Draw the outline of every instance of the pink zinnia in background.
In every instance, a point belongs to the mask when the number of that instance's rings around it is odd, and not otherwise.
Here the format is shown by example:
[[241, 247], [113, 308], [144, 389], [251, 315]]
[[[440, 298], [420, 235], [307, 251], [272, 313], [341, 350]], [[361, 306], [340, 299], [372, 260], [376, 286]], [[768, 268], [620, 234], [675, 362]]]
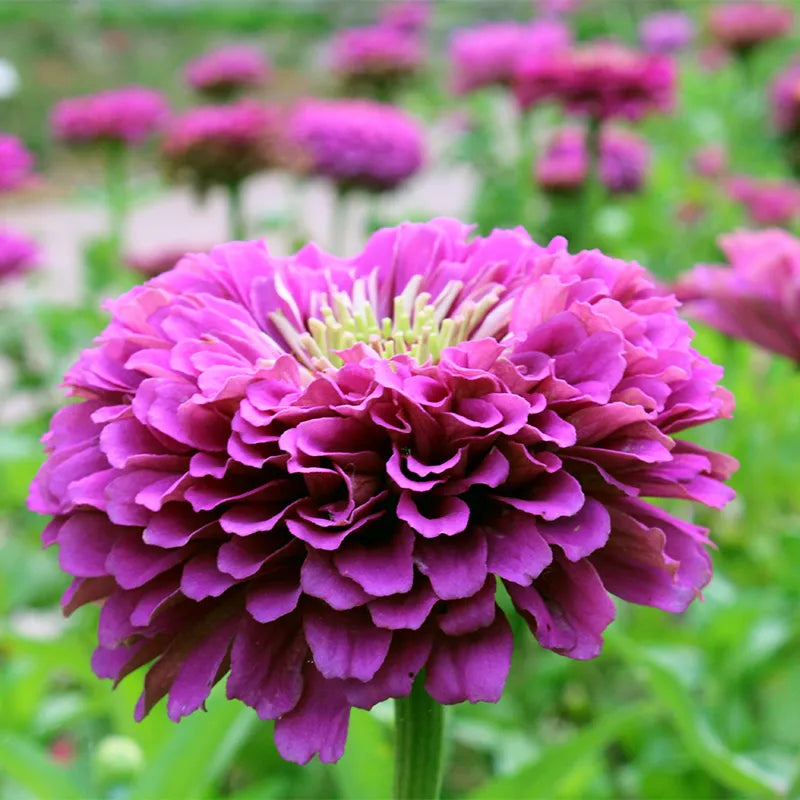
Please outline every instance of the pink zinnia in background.
[[368, 100], [310, 100], [299, 102], [291, 115], [288, 126], [288, 138], [295, 151], [300, 171], [330, 179], [341, 189], [387, 190], [396, 187], [417, 172], [423, 164], [425, 150], [422, 129], [415, 119], [396, 107]]
[[38, 245], [31, 239], [25, 235], [4, 227], [0, 227], [0, 281], [23, 274], [38, 266], [40, 259], [40, 251]]
[[791, 30], [793, 23], [793, 13], [788, 7], [775, 3], [751, 1], [716, 4], [710, 8], [708, 14], [708, 25], [710, 33], [721, 45], [735, 52], [747, 52], [757, 45], [775, 38], [785, 35]]
[[[611, 193], [629, 193], [638, 191], [641, 187], [649, 165], [649, 147], [643, 138], [631, 132], [609, 127], [601, 133], [599, 169], [601, 182]], [[589, 166], [589, 157], [586, 146], [586, 134], [581, 128], [569, 127], [557, 131], [536, 163], [535, 172], [537, 183], [545, 189], [555, 191], [572, 191], [582, 187], [587, 177]]]
[[772, 117], [776, 129], [782, 134], [793, 135], [800, 134], [800, 63], [794, 63], [779, 73], [773, 81], [770, 94]]
[[472, 238], [470, 227], [450, 218], [377, 231], [359, 255], [343, 260], [310, 244], [290, 257], [272, 257], [263, 242], [234, 242], [184, 259], [174, 269], [108, 303], [111, 322], [64, 378], [74, 402], [57, 412], [44, 439], [48, 455], [30, 490], [30, 508], [53, 517], [43, 532], [44, 544], [58, 543], [60, 567], [76, 578], [62, 599], [67, 613], [87, 603], [102, 602], [93, 670], [115, 681], [148, 664], [136, 718], [141, 719], [165, 696], [168, 717], [176, 721], [202, 707], [212, 687], [227, 675], [226, 693], [274, 721], [275, 742], [285, 759], [336, 761], [344, 752], [350, 709], [408, 695], [416, 675], [425, 670], [425, 690], [440, 704], [499, 700], [510, 665], [514, 639], [506, 614], [519, 614], [542, 647], [578, 660], [597, 656], [616, 610], [611, 596], [673, 612], [684, 611], [711, 578], [708, 531], [648, 498], [680, 498], [719, 508], [734, 495], [724, 484], [736, 461], [679, 437], [682, 431], [731, 414], [732, 396], [717, 384], [723, 371], [693, 350], [691, 329], [642, 267], [591, 251], [570, 255], [562, 238], [540, 247], [520, 228]]
[[698, 174], [707, 178], [720, 178], [725, 172], [728, 165], [728, 156], [726, 148], [720, 144], [711, 144], [700, 147], [692, 153], [690, 161], [692, 169]]
[[22, 188], [31, 183], [34, 160], [33, 156], [18, 137], [10, 134], [0, 133], [0, 193], [7, 192]]
[[227, 186], [238, 183], [253, 174], [275, 165], [279, 158], [283, 124], [282, 113], [279, 109], [250, 100], [242, 100], [232, 105], [216, 105], [197, 107], [171, 119], [165, 130], [162, 146], [162, 150], [169, 173], [179, 179], [187, 179], [202, 191], [213, 185]]
[[51, 116], [51, 124], [55, 137], [67, 143], [78, 144], [115, 141], [131, 144], [139, 143], [159, 129], [168, 117], [167, 103], [159, 92], [136, 85], [93, 94], [63, 99], [54, 106]]
[[744, 205], [752, 221], [760, 225], [785, 225], [800, 217], [800, 184], [792, 181], [772, 180], [762, 180], [742, 175], [735, 175], [725, 180], [725, 187], [730, 197]]
[[151, 278], [173, 268], [187, 253], [206, 252], [212, 248], [206, 247], [172, 245], [147, 252], [128, 253], [125, 257], [125, 263], [128, 268], [138, 273], [145, 278]]
[[675, 90], [675, 63], [670, 56], [640, 52], [613, 42], [600, 42], [588, 45], [566, 48], [549, 53], [531, 52], [518, 62], [514, 87], [520, 107], [527, 108], [547, 99], [561, 103], [568, 112], [588, 115], [598, 120], [620, 117], [636, 120], [652, 111], [669, 111], [673, 107]]
[[674, 288], [678, 298], [685, 302], [685, 313], [710, 325], [731, 336], [751, 341], [768, 350], [785, 356], [800, 364], [800, 240], [780, 228], [760, 231], [740, 231], [720, 238], [720, 245], [730, 266], [699, 265], [679, 279]]
[[650, 15], [643, 19], [639, 26], [639, 38], [644, 49], [653, 52], [669, 53], [678, 52], [688, 47], [691, 43], [695, 35], [694, 23], [689, 15], [681, 11], [662, 11]]
[[334, 72], [343, 80], [349, 82], [357, 82], [363, 80], [395, 80], [412, 75], [422, 67], [425, 55], [421, 40], [416, 36], [396, 28], [385, 26], [370, 26], [344, 30], [337, 33], [332, 42], [331, 61]]
[[458, 94], [463, 94], [488, 86], [511, 86], [517, 63], [522, 56], [532, 52], [548, 53], [567, 46], [571, 40], [570, 29], [558, 20], [543, 20], [533, 23], [495, 22], [455, 31], [450, 38], [449, 55], [452, 90]]
[[426, 29], [429, 23], [432, 10], [430, 0], [401, 0], [397, 2], [391, 2], [381, 10], [380, 19], [380, 24], [409, 34], [422, 34]]
[[271, 67], [265, 55], [256, 48], [244, 45], [231, 45], [205, 54], [190, 62], [185, 69], [186, 80], [193, 88], [207, 95], [226, 97], [246, 89], [262, 86], [268, 79]]

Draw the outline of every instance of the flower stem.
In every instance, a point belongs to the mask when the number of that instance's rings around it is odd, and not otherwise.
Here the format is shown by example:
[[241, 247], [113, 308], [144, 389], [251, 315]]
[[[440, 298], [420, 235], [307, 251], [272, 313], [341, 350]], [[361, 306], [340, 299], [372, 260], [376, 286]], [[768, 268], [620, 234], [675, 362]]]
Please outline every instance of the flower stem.
[[441, 785], [444, 723], [444, 708], [428, 695], [424, 687], [424, 677], [421, 673], [415, 680], [409, 698], [395, 698], [395, 759], [394, 800], [435, 800], [439, 798]]
[[335, 254], [341, 256], [345, 255], [345, 248], [347, 239], [348, 211], [348, 193], [346, 189], [342, 187], [337, 187], [334, 194], [333, 202], [331, 212], [331, 227], [330, 236], [332, 249]]
[[112, 140], [107, 143], [106, 158], [106, 188], [109, 219], [109, 237], [113, 243], [114, 249], [117, 254], [121, 253], [124, 247], [125, 221], [128, 205], [125, 156], [126, 158], [125, 145], [120, 141]]
[[242, 190], [242, 186], [239, 181], [229, 183], [227, 187], [228, 193], [228, 233], [230, 240], [235, 241], [245, 240], [247, 237], [243, 206]]
[[601, 124], [600, 120], [590, 115], [587, 126], [586, 149], [588, 162], [586, 176], [582, 190], [581, 204], [578, 223], [580, 227], [580, 233], [575, 250], [591, 248], [595, 244], [594, 239], [593, 224], [595, 215], [602, 199], [603, 191], [600, 172], [600, 146]]

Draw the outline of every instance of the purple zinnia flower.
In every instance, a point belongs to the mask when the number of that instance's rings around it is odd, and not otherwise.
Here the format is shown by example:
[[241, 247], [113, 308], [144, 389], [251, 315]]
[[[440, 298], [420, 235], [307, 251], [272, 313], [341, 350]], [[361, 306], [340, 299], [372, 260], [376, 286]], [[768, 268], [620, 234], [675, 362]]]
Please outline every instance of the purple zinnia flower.
[[543, 20], [534, 23], [524, 24], [512, 22], [500, 22], [486, 23], [454, 32], [450, 41], [449, 58], [451, 65], [451, 84], [453, 92], [462, 95], [487, 86], [511, 86], [517, 63], [521, 57], [531, 52], [549, 53], [568, 46], [571, 40], [570, 29], [558, 20]]
[[759, 180], [743, 175], [735, 175], [726, 180], [725, 187], [731, 198], [743, 204], [754, 224], [770, 226], [787, 224], [800, 217], [800, 184], [793, 181], [771, 180]]
[[260, 50], [246, 45], [232, 45], [209, 52], [189, 62], [185, 69], [186, 81], [196, 90], [211, 97], [227, 98], [245, 89], [262, 86], [268, 79], [271, 69], [270, 63]]
[[512, 629], [494, 598], [500, 582], [542, 646], [578, 660], [595, 657], [615, 610], [610, 595], [676, 612], [684, 610], [711, 577], [707, 532], [645, 498], [682, 498], [721, 507], [733, 494], [724, 484], [736, 462], [675, 435], [732, 412], [732, 397], [717, 384], [722, 371], [691, 348], [692, 331], [642, 267], [590, 251], [572, 255], [561, 238], [541, 248], [520, 228], [477, 238], [456, 219], [378, 230], [358, 256], [342, 260], [309, 245], [290, 257], [273, 257], [262, 242], [234, 242], [182, 260], [177, 267], [109, 303], [112, 322], [65, 377], [69, 393], [79, 400], [56, 413], [45, 441], [48, 457], [31, 488], [30, 507], [53, 518], [42, 535], [46, 544], [59, 543], [61, 567], [76, 577], [63, 599], [67, 613], [88, 602], [102, 601], [94, 671], [116, 680], [149, 663], [136, 718], [141, 719], [165, 695], [168, 715], [176, 720], [196, 710], [227, 673], [227, 692], [275, 723], [275, 742], [286, 759], [335, 761], [343, 753], [350, 709], [405, 695], [423, 667], [427, 692], [440, 704], [499, 700], [511, 661]]
[[771, 94], [772, 115], [775, 127], [780, 133], [792, 136], [800, 135], [800, 61], [791, 65], [780, 73], [772, 83]]
[[331, 60], [333, 70], [349, 89], [356, 91], [364, 90], [368, 92], [385, 93], [392, 89], [394, 85], [416, 74], [422, 68], [425, 54], [421, 41], [417, 36], [392, 27], [380, 25], [376, 26], [354, 28], [340, 31], [333, 40]]
[[791, 30], [793, 23], [793, 12], [786, 6], [775, 3], [746, 0], [742, 2], [719, 3], [711, 8], [708, 15], [708, 26], [711, 34], [722, 46], [734, 52], [745, 53], [762, 43], [787, 34]]
[[25, 187], [31, 182], [33, 166], [33, 156], [19, 138], [10, 134], [0, 133], [0, 193], [8, 192]]
[[694, 27], [691, 17], [682, 11], [662, 11], [650, 15], [643, 19], [639, 26], [639, 37], [644, 49], [655, 52], [668, 53], [680, 52], [690, 45], [694, 36]]
[[202, 191], [212, 186], [228, 186], [237, 184], [248, 177], [277, 164], [282, 125], [282, 113], [276, 108], [250, 100], [242, 100], [235, 104], [197, 107], [171, 119], [165, 131], [162, 149], [168, 172], [179, 180], [186, 179]]
[[[612, 193], [631, 193], [640, 190], [649, 164], [649, 150], [646, 140], [631, 132], [614, 128], [607, 128], [602, 131], [600, 141], [599, 173], [601, 182]], [[553, 191], [573, 191], [582, 187], [587, 177], [589, 164], [585, 132], [578, 127], [569, 127], [558, 130], [536, 163], [535, 170], [536, 181], [542, 188]]]
[[670, 56], [640, 52], [612, 42], [599, 42], [586, 46], [562, 49], [551, 53], [531, 52], [518, 62], [514, 86], [517, 100], [521, 107], [527, 108], [543, 100], [552, 99], [563, 105], [568, 112], [588, 115], [600, 120], [621, 116], [635, 121], [651, 111], [669, 111], [673, 107], [675, 88], [675, 62]]
[[721, 144], [710, 144], [699, 148], [691, 155], [691, 165], [693, 169], [697, 174], [707, 178], [720, 178], [725, 172], [728, 165], [728, 155], [725, 147]]
[[699, 265], [679, 279], [674, 289], [678, 297], [686, 303], [685, 310], [688, 315], [704, 322], [731, 336], [750, 341], [768, 350], [790, 358], [800, 366], [800, 240], [782, 229], [769, 229], [758, 231], [741, 231], [721, 237], [720, 244], [730, 266]]
[[164, 98], [156, 91], [141, 86], [130, 86], [119, 89], [109, 90], [95, 94], [63, 99], [56, 104], [51, 114], [51, 123], [55, 137], [70, 144], [90, 144], [112, 141], [135, 144], [143, 140], [156, 131], [166, 119], [168, 111]]
[[419, 171], [424, 159], [424, 145], [422, 131], [416, 120], [394, 106], [367, 100], [342, 99], [338, 100], [307, 100], [298, 104], [289, 119], [287, 139], [295, 151], [298, 167], [303, 172], [328, 178], [343, 190], [357, 188], [380, 191], [394, 188]]
[[0, 227], [0, 280], [5, 280], [28, 272], [39, 264], [40, 258], [39, 246], [27, 236], [5, 227]]

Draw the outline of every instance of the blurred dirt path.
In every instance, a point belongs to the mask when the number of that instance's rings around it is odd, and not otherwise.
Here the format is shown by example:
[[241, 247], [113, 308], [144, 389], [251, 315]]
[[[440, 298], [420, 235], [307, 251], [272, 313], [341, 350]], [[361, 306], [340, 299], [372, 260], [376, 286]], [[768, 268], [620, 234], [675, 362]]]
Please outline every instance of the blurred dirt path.
[[[6, 204], [0, 213], [0, 222], [30, 235], [40, 243], [44, 253], [44, 266], [34, 284], [8, 286], [5, 292], [8, 299], [34, 291], [52, 301], [73, 302], [79, 298], [82, 279], [82, 248], [89, 239], [102, 235], [106, 229], [105, 209], [98, 203], [49, 200], [21, 202], [17, 207]], [[188, 248], [203, 249], [227, 239], [226, 204], [222, 193], [211, 193], [206, 202], [198, 205], [187, 190], [172, 188], [133, 210], [128, 224], [127, 251], [141, 255], [150, 254], [161, 249]], [[246, 187], [246, 210], [256, 232], [261, 221], [285, 215], [293, 206], [301, 209], [300, 218], [302, 233], [327, 248], [336, 249], [331, 241], [332, 191], [322, 182], [309, 182], [299, 193], [289, 178], [276, 175], [254, 178]], [[426, 170], [393, 195], [378, 199], [377, 215], [382, 219], [397, 220], [406, 217], [418, 219], [441, 215], [463, 216], [472, 195], [473, 179], [468, 168], [451, 166]], [[370, 212], [366, 199], [359, 197], [352, 201], [345, 217], [342, 254], [354, 254], [363, 240], [364, 222]], [[271, 251], [280, 254], [288, 253], [292, 244], [285, 230], [265, 232]], [[434, 164], [442, 162], [432, 158]]]

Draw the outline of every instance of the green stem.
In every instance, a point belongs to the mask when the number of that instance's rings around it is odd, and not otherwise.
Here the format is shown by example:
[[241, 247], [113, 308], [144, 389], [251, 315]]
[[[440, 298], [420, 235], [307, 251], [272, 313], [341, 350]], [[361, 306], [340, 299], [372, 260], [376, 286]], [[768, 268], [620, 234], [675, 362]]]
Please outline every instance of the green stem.
[[239, 181], [230, 183], [227, 187], [228, 193], [228, 233], [230, 240], [235, 241], [245, 240], [247, 238], [242, 195], [242, 185]]
[[586, 140], [586, 149], [588, 162], [586, 176], [582, 190], [579, 225], [580, 233], [574, 249], [588, 249], [594, 245], [594, 234], [593, 227], [594, 217], [602, 198], [603, 190], [600, 173], [600, 151], [601, 123], [599, 119], [589, 116]]
[[424, 675], [420, 673], [415, 680], [409, 697], [395, 699], [395, 755], [394, 800], [438, 800], [441, 788], [444, 721], [444, 708], [429, 696], [424, 688]]
[[332, 250], [336, 255], [345, 256], [346, 231], [348, 220], [348, 194], [346, 189], [336, 187], [331, 212], [331, 227], [330, 238]]
[[126, 164], [126, 154], [125, 145], [120, 141], [110, 140], [107, 145], [106, 156], [106, 187], [109, 218], [109, 237], [114, 245], [114, 250], [118, 254], [124, 250], [125, 228], [125, 223], [128, 207]]

